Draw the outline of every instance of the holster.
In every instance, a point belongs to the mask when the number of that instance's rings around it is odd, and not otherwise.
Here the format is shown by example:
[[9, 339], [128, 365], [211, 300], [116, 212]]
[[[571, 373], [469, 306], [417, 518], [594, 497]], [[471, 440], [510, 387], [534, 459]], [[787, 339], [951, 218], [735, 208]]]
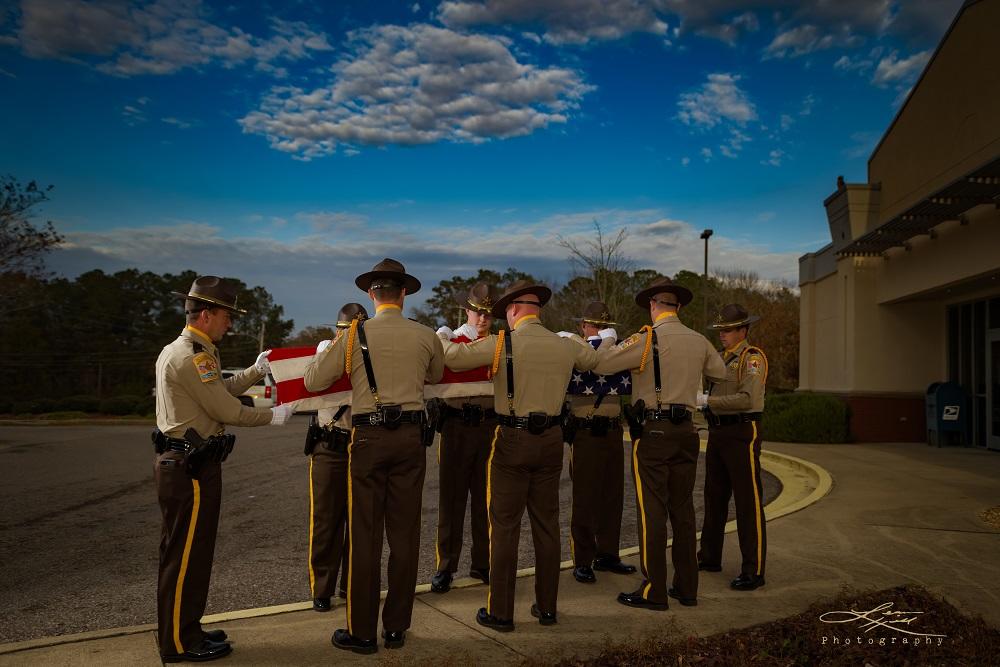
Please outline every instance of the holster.
[[207, 463], [221, 463], [227, 459], [235, 444], [235, 435], [225, 434], [204, 439], [191, 427], [185, 433], [185, 440], [192, 448], [184, 455], [184, 467], [187, 473], [193, 478], [198, 479], [202, 467]]
[[319, 425], [317, 415], [311, 416], [309, 425], [306, 433], [304, 449], [304, 455], [308, 456], [312, 454], [318, 444], [320, 444], [325, 438], [325, 430]]
[[563, 405], [560, 415], [560, 425], [562, 432], [563, 442], [572, 447], [577, 431], [577, 421], [571, 410], [571, 405], [567, 400]]
[[154, 448], [155, 453], [159, 455], [166, 451], [167, 447], [167, 439], [165, 434], [156, 427], [151, 434], [151, 438]]
[[545, 431], [549, 424], [549, 417], [546, 413], [540, 412], [530, 412], [527, 417], [527, 430], [534, 435], [540, 435]]
[[432, 398], [425, 403], [425, 414], [426, 418], [424, 422], [421, 426], [421, 442], [426, 447], [430, 447], [433, 443], [436, 432], [440, 432], [446, 411], [446, 407], [443, 399], [437, 398]]
[[630, 437], [634, 441], [640, 439], [643, 433], [643, 427], [645, 415], [645, 405], [644, 400], [640, 399], [629, 405], [623, 406], [623, 414], [628, 424]]

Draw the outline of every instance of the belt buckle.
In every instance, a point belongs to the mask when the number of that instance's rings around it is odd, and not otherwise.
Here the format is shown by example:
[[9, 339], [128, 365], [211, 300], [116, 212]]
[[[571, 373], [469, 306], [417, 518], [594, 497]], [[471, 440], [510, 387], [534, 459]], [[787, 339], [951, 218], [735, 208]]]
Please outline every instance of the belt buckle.
[[369, 419], [369, 424], [375, 426], [381, 424], [381, 415], [376, 412], [372, 413], [369, 413], [368, 417]]

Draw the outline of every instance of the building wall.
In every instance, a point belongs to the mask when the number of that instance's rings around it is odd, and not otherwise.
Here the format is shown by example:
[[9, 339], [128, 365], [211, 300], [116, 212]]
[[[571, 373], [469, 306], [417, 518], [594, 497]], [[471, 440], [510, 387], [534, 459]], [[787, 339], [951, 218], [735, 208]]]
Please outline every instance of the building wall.
[[869, 183], [880, 184], [882, 196], [880, 213], [870, 229], [898, 215], [921, 199], [961, 177], [1000, 153], [1000, 82], [1000, 41], [997, 30], [1000, 25], [1000, 1], [981, 0], [966, 7], [869, 161]]

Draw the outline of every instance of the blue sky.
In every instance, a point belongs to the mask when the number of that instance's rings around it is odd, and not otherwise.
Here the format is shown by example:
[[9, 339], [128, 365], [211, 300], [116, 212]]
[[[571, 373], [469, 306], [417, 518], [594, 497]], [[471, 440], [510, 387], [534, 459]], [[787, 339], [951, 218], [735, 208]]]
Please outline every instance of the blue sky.
[[595, 219], [610, 231], [629, 228], [626, 249], [637, 265], [670, 273], [702, 266], [701, 228], [714, 228], [710, 260], [714, 269], [752, 269], [765, 278], [796, 281], [798, 256], [828, 242], [823, 202], [841, 173], [850, 181], [865, 180], [867, 158], [958, 9], [961, 0], [533, 0], [447, 0], [443, 2], [219, 4], [189, 0], [142, 2], [27, 0], [0, 8], [0, 172], [56, 186], [43, 212], [68, 239], [50, 258], [50, 268], [71, 276], [92, 268], [219, 273], [268, 287], [299, 327], [328, 321], [343, 302], [359, 298], [352, 278], [385, 256], [398, 258], [429, 288], [440, 279], [485, 268], [517, 267], [554, 282], [568, 278], [569, 266], [557, 238], [587, 239]]

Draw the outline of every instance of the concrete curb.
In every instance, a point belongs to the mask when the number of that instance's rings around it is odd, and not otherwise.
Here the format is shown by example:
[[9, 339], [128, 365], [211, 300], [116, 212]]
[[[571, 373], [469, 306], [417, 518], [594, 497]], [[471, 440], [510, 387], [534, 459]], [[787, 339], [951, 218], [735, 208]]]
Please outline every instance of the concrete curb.
[[[829, 493], [833, 486], [832, 476], [823, 468], [804, 459], [763, 449], [761, 456], [761, 467], [777, 477], [782, 482], [782, 490], [778, 497], [765, 507], [765, 515], [768, 520], [773, 520], [796, 512], [817, 502]], [[0, 656], [35, 649], [156, 631], [156, 624], [133, 626], [36, 639], [0, 645]], [[205, 616], [201, 621], [205, 626], [229, 621], [284, 614], [312, 609], [312, 601], [293, 603], [219, 613]], [[464, 588], [483, 584], [481, 580], [465, 577], [454, 580], [451, 588]], [[535, 575], [535, 567], [518, 570], [517, 577], [529, 577]], [[416, 595], [430, 593], [430, 583], [418, 585], [415, 590]], [[639, 554], [638, 546], [620, 550], [622, 557]], [[736, 521], [729, 521], [725, 529], [726, 533], [736, 532]], [[561, 562], [560, 570], [571, 569], [575, 564], [571, 560]], [[340, 606], [344, 603], [335, 598], [335, 606]], [[382, 591], [380, 598], [384, 599], [387, 591]], [[702, 449], [706, 446], [703, 440]]]

